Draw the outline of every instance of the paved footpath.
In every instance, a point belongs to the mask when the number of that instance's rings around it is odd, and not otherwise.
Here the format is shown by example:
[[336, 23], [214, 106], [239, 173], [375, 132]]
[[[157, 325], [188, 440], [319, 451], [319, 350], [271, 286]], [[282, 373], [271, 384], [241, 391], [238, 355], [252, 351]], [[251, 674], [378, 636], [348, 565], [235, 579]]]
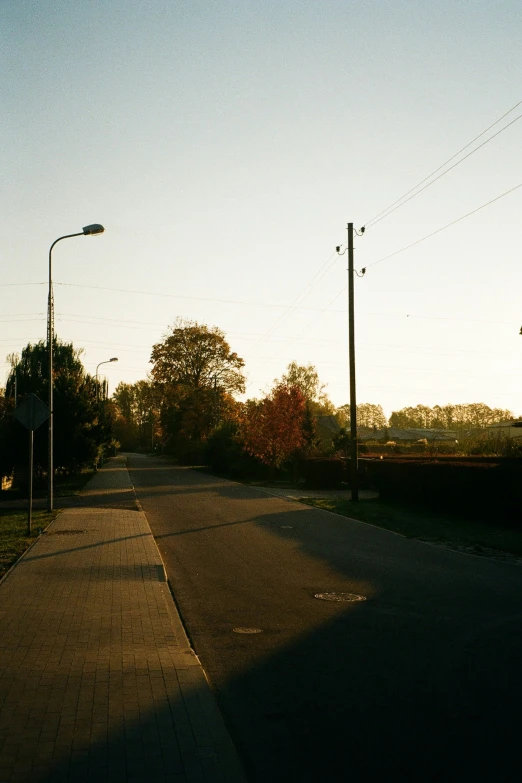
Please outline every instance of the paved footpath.
[[190, 647], [169, 590], [159, 552], [143, 512], [137, 507], [124, 456], [111, 460], [88, 484], [76, 507], [63, 512], [0, 583], [0, 783], [79, 781], [202, 783], [244, 783], [244, 777], [233, 746], [196, 655]]

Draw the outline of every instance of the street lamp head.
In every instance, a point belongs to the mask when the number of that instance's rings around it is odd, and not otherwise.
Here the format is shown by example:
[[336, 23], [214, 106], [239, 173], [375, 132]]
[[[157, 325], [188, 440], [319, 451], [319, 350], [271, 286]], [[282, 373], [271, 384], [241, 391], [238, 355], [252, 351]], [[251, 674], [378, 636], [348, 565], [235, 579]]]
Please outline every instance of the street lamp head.
[[117, 356], [112, 358], [108, 361], [113, 362], [117, 362], [118, 360]]
[[84, 235], [91, 235], [100, 234], [104, 232], [104, 227], [100, 224], [90, 224], [82, 229]]

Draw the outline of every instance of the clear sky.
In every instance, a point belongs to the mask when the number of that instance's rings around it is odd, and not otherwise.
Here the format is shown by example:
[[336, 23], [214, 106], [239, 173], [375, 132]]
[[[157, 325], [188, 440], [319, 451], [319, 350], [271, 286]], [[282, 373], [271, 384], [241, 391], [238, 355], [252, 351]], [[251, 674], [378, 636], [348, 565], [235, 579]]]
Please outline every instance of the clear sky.
[[[47, 259], [50, 242], [95, 221], [106, 225], [105, 235], [63, 240], [53, 253], [57, 334], [83, 349], [88, 371], [115, 355], [120, 361], [105, 368], [111, 386], [147, 377], [151, 349], [178, 315], [224, 329], [232, 348], [245, 358], [250, 396], [259, 396], [292, 360], [314, 363], [335, 405], [348, 402], [346, 260], [332, 255], [335, 245], [346, 242], [346, 222], [364, 225], [522, 100], [522, 4], [517, 0], [434, 0], [428, 3], [417, 0], [255, 0], [147, 0], [19, 0], [0, 3], [2, 89], [0, 140], [2, 149], [0, 323], [0, 384], [8, 374], [4, 356], [45, 335]], [[521, 188], [439, 234], [382, 263], [371, 265], [522, 183], [522, 118], [410, 202], [370, 228], [356, 243], [356, 266], [369, 268], [356, 285], [358, 401], [382, 404], [386, 413], [407, 405], [482, 402], [522, 414], [522, 347]], [[522, 104], [474, 145], [522, 114]]]

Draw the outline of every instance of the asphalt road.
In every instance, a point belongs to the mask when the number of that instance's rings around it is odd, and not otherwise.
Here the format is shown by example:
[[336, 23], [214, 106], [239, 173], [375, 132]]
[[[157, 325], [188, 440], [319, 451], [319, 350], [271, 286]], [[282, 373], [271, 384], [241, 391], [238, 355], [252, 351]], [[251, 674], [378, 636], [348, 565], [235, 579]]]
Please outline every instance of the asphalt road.
[[[522, 777], [518, 747], [522, 698], [522, 567], [444, 550], [189, 469], [171, 467], [160, 459], [129, 454], [131, 477], [161, 552], [186, 629], [208, 675], [252, 783], [407, 780], [418, 781], [518, 781]], [[315, 593], [342, 592], [365, 596], [365, 601], [350, 603], [317, 600]], [[260, 629], [262, 633], [234, 633], [237, 628]]]

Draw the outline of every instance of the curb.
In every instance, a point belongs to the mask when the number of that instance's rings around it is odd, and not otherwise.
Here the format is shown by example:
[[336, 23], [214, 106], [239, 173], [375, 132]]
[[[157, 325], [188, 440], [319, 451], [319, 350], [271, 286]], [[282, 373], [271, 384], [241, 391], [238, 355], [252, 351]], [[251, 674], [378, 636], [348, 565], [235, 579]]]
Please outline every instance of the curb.
[[170, 579], [168, 575], [162, 555], [151, 529], [145, 512], [137, 496], [136, 489], [128, 467], [128, 458], [125, 456], [125, 465], [138, 510], [142, 514], [161, 562], [165, 581], [168, 589], [168, 595], [163, 593], [164, 601], [171, 621], [178, 636], [185, 645], [181, 650], [189, 651], [197, 663], [197, 668], [206, 688], [198, 693], [198, 700], [205, 717], [208, 729], [215, 743], [223, 749], [220, 758], [221, 770], [224, 776], [224, 783], [248, 783], [238, 752], [230, 735], [223, 715], [221, 711], [211, 682], [201, 662], [192, 645], [182, 620], [182, 615], [178, 606]]

